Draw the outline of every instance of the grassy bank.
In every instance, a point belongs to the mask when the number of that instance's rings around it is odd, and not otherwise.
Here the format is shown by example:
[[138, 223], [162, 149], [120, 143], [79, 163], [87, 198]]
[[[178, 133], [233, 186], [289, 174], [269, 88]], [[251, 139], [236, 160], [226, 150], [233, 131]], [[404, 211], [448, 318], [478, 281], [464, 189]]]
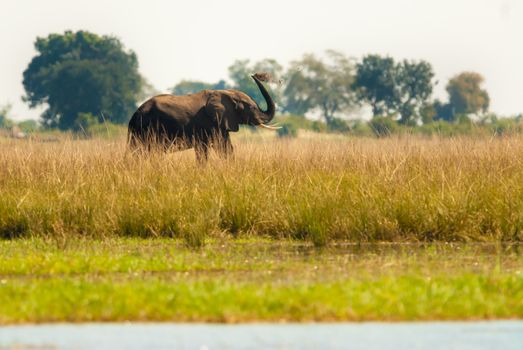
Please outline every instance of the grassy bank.
[[213, 241], [198, 250], [187, 248], [183, 242], [166, 239], [120, 239], [60, 241], [41, 239], [6, 241], [0, 243], [0, 324], [66, 321], [211, 321], [216, 322], [293, 321], [425, 320], [523, 318], [523, 259], [520, 251], [523, 247], [486, 244], [377, 244], [338, 244], [319, 250], [311, 245], [292, 242], [225, 240]]
[[0, 144], [0, 238], [85, 236], [103, 238], [119, 236], [132, 237], [180, 237], [193, 246], [201, 245], [208, 238], [255, 236], [304, 240], [319, 245], [338, 240], [357, 242], [393, 241], [521, 241], [523, 222], [523, 137], [492, 138], [430, 139], [410, 137], [383, 139], [301, 139], [285, 141], [262, 137], [248, 138], [241, 135], [235, 140], [236, 155], [233, 160], [212, 159], [204, 168], [195, 163], [193, 151], [170, 154], [154, 154], [149, 157], [136, 157], [126, 153], [125, 141], [88, 140], [49, 142], [14, 141], [4, 140]]

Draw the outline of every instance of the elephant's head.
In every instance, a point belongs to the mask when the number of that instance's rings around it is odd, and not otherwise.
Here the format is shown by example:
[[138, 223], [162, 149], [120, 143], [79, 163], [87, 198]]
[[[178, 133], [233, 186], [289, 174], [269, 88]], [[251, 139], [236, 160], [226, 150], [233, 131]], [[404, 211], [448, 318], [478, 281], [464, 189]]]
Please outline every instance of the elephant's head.
[[240, 124], [263, 127], [274, 130], [279, 128], [273, 126], [265, 125], [273, 119], [275, 112], [275, 103], [259, 79], [254, 74], [252, 77], [258, 86], [267, 103], [267, 110], [263, 111], [251, 97], [241, 91], [233, 90], [226, 90], [212, 91], [206, 105], [206, 112], [222, 127], [228, 131], [238, 131]]

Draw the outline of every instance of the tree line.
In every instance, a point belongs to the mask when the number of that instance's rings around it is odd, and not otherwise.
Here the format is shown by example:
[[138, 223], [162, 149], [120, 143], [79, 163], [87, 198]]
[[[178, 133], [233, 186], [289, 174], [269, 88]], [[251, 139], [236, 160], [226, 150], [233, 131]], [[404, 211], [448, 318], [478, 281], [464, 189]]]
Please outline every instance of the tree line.
[[246, 92], [263, 105], [264, 100], [249, 77], [253, 72], [264, 71], [278, 78], [270, 91], [278, 103], [281, 112], [297, 115], [305, 115], [309, 113], [320, 115], [329, 127], [334, 127], [339, 123], [339, 119], [345, 118], [364, 106], [370, 106], [374, 118], [385, 117], [405, 125], [415, 125], [440, 120], [455, 121], [462, 115], [479, 115], [487, 112], [490, 100], [487, 92], [482, 86], [484, 79], [480, 74], [473, 72], [463, 72], [450, 79], [446, 87], [449, 97], [448, 102], [431, 99], [435, 84], [433, 68], [429, 62], [422, 60], [404, 60], [397, 62], [391, 57], [372, 54], [365, 56], [359, 61], [335, 51], [327, 51], [324, 59], [312, 54], [306, 54], [300, 59], [292, 62], [286, 71], [276, 60], [268, 59], [252, 63], [248, 60], [238, 60], [229, 67], [230, 86], [223, 79], [214, 84], [197, 81], [182, 81], [171, 90], [175, 94], [195, 93], [203, 88], [235, 88]]
[[[186, 80], [179, 82], [170, 89], [173, 94], [189, 94], [205, 89], [239, 89], [250, 95], [263, 107], [265, 101], [249, 75], [255, 72], [267, 72], [275, 79], [269, 90], [277, 103], [280, 113], [296, 115], [313, 115], [321, 118], [331, 130], [347, 128], [346, 120], [368, 105], [374, 119], [386, 119], [402, 125], [421, 125], [440, 120], [454, 122], [472, 115], [484, 115], [488, 110], [490, 101], [488, 93], [482, 86], [484, 79], [479, 73], [465, 72], [456, 75], [447, 82], [448, 101], [433, 100], [432, 95], [435, 84], [433, 67], [429, 62], [422, 60], [397, 60], [388, 56], [369, 54], [360, 59], [353, 58], [336, 51], [328, 51], [320, 57], [313, 54], [306, 54], [289, 64], [286, 68], [274, 59], [266, 59], [255, 62], [248, 60], [236, 60], [228, 69], [228, 77], [216, 82], [209, 82]], [[35, 40], [36, 53], [23, 74], [23, 83], [26, 93], [23, 99], [32, 107], [43, 105], [47, 107], [40, 120], [43, 127], [67, 130], [83, 130], [94, 124], [109, 122], [117, 124], [126, 123], [139, 103], [154, 90], [139, 73], [137, 55], [131, 50], [126, 49], [120, 40], [111, 36], [102, 36], [85, 31], [69, 32], [54, 34]], [[0, 115], [0, 123], [6, 123], [6, 109]]]

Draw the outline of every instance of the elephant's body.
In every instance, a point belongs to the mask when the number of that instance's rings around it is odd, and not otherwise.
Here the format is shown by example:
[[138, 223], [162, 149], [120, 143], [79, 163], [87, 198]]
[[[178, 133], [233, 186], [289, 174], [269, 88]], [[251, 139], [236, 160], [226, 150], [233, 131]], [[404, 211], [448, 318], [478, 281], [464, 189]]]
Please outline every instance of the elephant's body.
[[159, 143], [163, 146], [172, 147], [179, 149], [184, 149], [194, 147], [196, 141], [202, 141], [203, 136], [208, 136], [212, 134], [213, 130], [216, 126], [208, 116], [204, 107], [207, 99], [208, 91], [206, 90], [198, 93], [184, 96], [162, 95], [156, 96], [150, 99], [140, 106], [131, 119], [129, 123], [129, 132], [132, 137], [130, 141], [136, 144], [137, 142], [150, 145], [152, 142]]
[[208, 149], [211, 145], [225, 156], [232, 152], [232, 147], [229, 136], [229, 131], [237, 131], [240, 124], [260, 125], [271, 120], [274, 114], [274, 103], [260, 82], [253, 76], [266, 100], [269, 107], [267, 112], [260, 111], [253, 99], [244, 93], [236, 90], [206, 90], [193, 94], [183, 96], [163, 95], [156, 96], [143, 103], [134, 114], [129, 123], [129, 142], [132, 147], [145, 146], [149, 149], [154, 145], [167, 149], [181, 150], [194, 147], [198, 158], [202, 159], [207, 157]]

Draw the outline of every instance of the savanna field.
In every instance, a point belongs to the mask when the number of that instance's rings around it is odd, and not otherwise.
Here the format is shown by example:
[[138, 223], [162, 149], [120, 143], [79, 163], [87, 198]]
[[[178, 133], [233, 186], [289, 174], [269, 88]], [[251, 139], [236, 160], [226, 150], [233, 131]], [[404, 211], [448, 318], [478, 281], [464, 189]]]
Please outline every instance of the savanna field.
[[406, 135], [382, 139], [308, 135], [283, 141], [260, 133], [252, 135], [246, 132], [234, 138], [235, 158], [226, 160], [213, 156], [205, 166], [196, 163], [193, 151], [130, 155], [124, 139], [62, 140], [54, 142], [0, 139], [0, 323], [63, 321], [204, 321], [227, 322], [254, 321], [338, 321], [523, 318], [523, 258], [521, 254], [523, 234], [523, 136], [496, 137], [426, 138]]

